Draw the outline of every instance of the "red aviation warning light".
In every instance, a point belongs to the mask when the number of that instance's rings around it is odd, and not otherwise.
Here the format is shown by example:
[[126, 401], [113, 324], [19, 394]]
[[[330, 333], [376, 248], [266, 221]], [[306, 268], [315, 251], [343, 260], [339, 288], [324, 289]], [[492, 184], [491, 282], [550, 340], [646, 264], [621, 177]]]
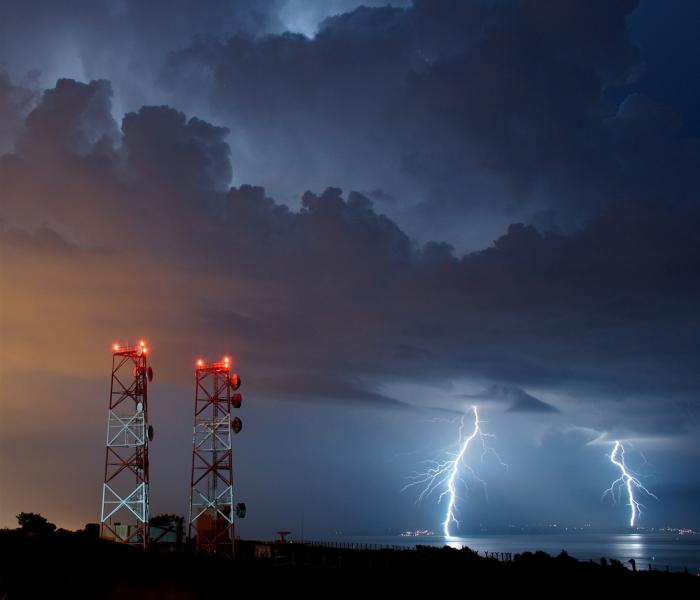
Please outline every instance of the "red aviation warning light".
[[112, 344], [112, 371], [109, 401], [104, 476], [102, 492], [100, 534], [102, 538], [135, 546], [147, 547], [149, 534], [149, 508], [150, 504], [148, 447], [153, 438], [153, 429], [148, 422], [148, 385], [153, 379], [153, 370], [147, 363], [145, 342], [141, 341], [138, 346]]
[[196, 359], [195, 377], [194, 419], [190, 500], [188, 523], [189, 537], [194, 538], [198, 551], [233, 558], [235, 546], [235, 519], [244, 517], [246, 512], [245, 503], [235, 503], [231, 435], [242, 431], [242, 422], [239, 417], [231, 418], [231, 410], [241, 406], [241, 395], [233, 392], [240, 386], [240, 377], [230, 372], [231, 357], [223, 356], [220, 362], [209, 363], [202, 359]]

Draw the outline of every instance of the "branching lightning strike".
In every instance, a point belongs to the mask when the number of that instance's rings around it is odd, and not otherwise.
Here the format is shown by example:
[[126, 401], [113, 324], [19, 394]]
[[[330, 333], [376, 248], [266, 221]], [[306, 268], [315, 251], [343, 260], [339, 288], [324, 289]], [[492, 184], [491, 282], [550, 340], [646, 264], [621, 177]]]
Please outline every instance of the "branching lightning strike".
[[450, 537], [450, 524], [455, 523], [459, 528], [459, 522], [456, 516], [458, 495], [457, 488], [460, 482], [468, 491], [469, 487], [460, 474], [461, 469], [466, 469], [483, 487], [485, 495], [487, 495], [486, 483], [478, 476], [474, 470], [465, 460], [465, 455], [472, 441], [477, 439], [481, 442], [482, 450], [481, 461], [489, 453], [493, 454], [503, 467], [507, 467], [495, 450], [487, 444], [486, 438], [495, 438], [493, 434], [486, 433], [482, 430], [477, 407], [472, 407], [474, 418], [474, 426], [471, 434], [467, 438], [463, 438], [464, 422], [464, 416], [460, 418], [458, 452], [450, 453], [450, 458], [443, 461], [432, 460], [426, 461], [429, 465], [426, 471], [412, 475], [408, 484], [403, 487], [402, 491], [414, 486], [424, 486], [415, 502], [420, 502], [425, 497], [438, 489], [442, 489], [437, 500], [439, 504], [445, 495], [449, 497], [445, 518], [442, 524], [445, 537]]
[[603, 498], [609, 494], [615, 503], [619, 501], [623, 488], [626, 489], [628, 500], [628, 506], [630, 506], [630, 527], [634, 527], [637, 517], [642, 514], [642, 510], [645, 506], [639, 502], [635, 496], [635, 490], [650, 496], [658, 501], [658, 497], [648, 490], [641, 482], [636, 475], [625, 463], [624, 451], [624, 447], [621, 442], [616, 441], [609, 460], [620, 469], [621, 476], [613, 482], [610, 487], [603, 492]]

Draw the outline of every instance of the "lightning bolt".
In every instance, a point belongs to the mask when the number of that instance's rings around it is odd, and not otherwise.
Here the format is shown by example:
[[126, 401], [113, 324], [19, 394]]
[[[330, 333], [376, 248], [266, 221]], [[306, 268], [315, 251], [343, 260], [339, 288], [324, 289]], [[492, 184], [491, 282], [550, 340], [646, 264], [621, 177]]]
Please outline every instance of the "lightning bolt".
[[481, 484], [487, 497], [487, 488], [485, 483], [465, 460], [465, 455], [471, 443], [477, 439], [481, 444], [482, 450], [481, 461], [488, 453], [493, 454], [503, 467], [507, 467], [495, 450], [487, 444], [487, 439], [496, 437], [482, 430], [477, 407], [472, 406], [474, 425], [471, 434], [465, 438], [463, 432], [465, 423], [463, 415], [460, 419], [458, 453], [449, 453], [449, 458], [442, 461], [431, 460], [427, 462], [429, 466], [425, 471], [409, 476], [410, 481], [401, 491], [416, 486], [423, 486], [416, 500], [417, 504], [438, 489], [442, 489], [437, 500], [439, 504], [445, 496], [449, 497], [445, 518], [442, 524], [445, 537], [450, 537], [450, 526], [453, 522], [459, 528], [459, 522], [456, 515], [456, 504], [458, 499], [457, 484], [461, 483], [468, 491], [469, 487], [460, 474], [462, 469], [468, 470], [473, 479]]
[[621, 442], [616, 441], [609, 460], [619, 469], [621, 473], [620, 477], [613, 482], [610, 487], [603, 492], [602, 498], [604, 498], [609, 494], [615, 502], [619, 501], [623, 488], [626, 489], [630, 511], [630, 527], [634, 527], [637, 517], [641, 515], [644, 505], [639, 502], [635, 496], [635, 491], [648, 495], [658, 501], [658, 497], [648, 490], [641, 482], [633, 471], [626, 466], [624, 454], [624, 447]]

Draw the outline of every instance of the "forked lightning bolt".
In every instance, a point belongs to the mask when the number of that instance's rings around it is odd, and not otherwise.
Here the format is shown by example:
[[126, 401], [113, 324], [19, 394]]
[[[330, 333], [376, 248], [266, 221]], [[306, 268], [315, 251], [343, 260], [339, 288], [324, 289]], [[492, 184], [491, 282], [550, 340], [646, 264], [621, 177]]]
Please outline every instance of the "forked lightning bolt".
[[487, 491], [485, 482], [477, 476], [474, 470], [465, 460], [465, 455], [472, 441], [476, 439], [480, 441], [482, 449], [482, 460], [487, 453], [493, 454], [502, 466], [507, 467], [496, 452], [486, 442], [486, 438], [494, 438], [494, 435], [482, 431], [477, 406], [472, 407], [474, 419], [474, 427], [469, 437], [463, 438], [464, 416], [460, 418], [458, 452], [450, 454], [450, 458], [443, 461], [427, 461], [430, 466], [427, 470], [409, 477], [411, 481], [404, 487], [402, 491], [414, 486], [423, 486], [416, 502], [420, 502], [425, 496], [431, 494], [438, 489], [442, 490], [437, 499], [440, 503], [445, 495], [449, 497], [445, 518], [442, 524], [445, 537], [450, 537], [450, 526], [453, 522], [459, 527], [459, 522], [456, 516], [456, 504], [459, 497], [457, 492], [458, 482], [468, 489], [468, 485], [459, 474], [463, 468], [470, 472], [471, 476], [483, 486], [485, 495]]
[[619, 500], [623, 487], [626, 491], [628, 499], [628, 506], [630, 506], [630, 527], [634, 527], [637, 517], [641, 514], [644, 507], [635, 496], [635, 491], [643, 493], [657, 500], [659, 498], [651, 492], [640, 482], [635, 473], [628, 468], [625, 462], [624, 452], [624, 448], [621, 442], [616, 441], [610, 457], [611, 462], [618, 467], [621, 473], [620, 477], [614, 481], [610, 487], [603, 492], [603, 498], [609, 494], [615, 503]]

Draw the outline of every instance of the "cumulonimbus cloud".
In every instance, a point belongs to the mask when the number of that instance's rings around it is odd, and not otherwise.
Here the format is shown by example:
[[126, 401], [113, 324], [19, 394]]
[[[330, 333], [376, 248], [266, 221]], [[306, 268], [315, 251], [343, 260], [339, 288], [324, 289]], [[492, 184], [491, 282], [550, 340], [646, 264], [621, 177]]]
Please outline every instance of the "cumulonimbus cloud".
[[[123, 279], [132, 260], [140, 273], [168, 295], [158, 294], [151, 311], [167, 340], [183, 335], [232, 339], [277, 394], [283, 389], [273, 382], [285, 380], [289, 394], [331, 398], [334, 377], [341, 401], [354, 389], [368, 401], [393, 403], [396, 399], [381, 393], [384, 382], [469, 379], [513, 386], [566, 390], [595, 389], [595, 398], [612, 400], [621, 393], [647, 398], [659, 389], [685, 403], [696, 390], [694, 355], [685, 343], [696, 333], [693, 316], [698, 294], [697, 210], [667, 211], [653, 205], [615, 205], [571, 236], [545, 232], [517, 223], [485, 250], [460, 256], [444, 243], [417, 244], [389, 218], [377, 213], [366, 196], [330, 188], [319, 194], [305, 193], [298, 211], [277, 203], [256, 186], [225, 187], [230, 176], [229, 153], [224, 130], [166, 107], [146, 108], [125, 117], [120, 127], [110, 121], [109, 84], [62, 81], [47, 93], [18, 129], [17, 151], [0, 159], [0, 180], [3, 190], [4, 244], [20, 257], [26, 271], [58, 261], [41, 240], [53, 239], [83, 250], [59, 258], [67, 280], [79, 276], [84, 282], [103, 260]], [[5, 285], [13, 287], [19, 304], [23, 293], [42, 296], [41, 281], [13, 281], [17, 271], [6, 270]], [[5, 311], [6, 327], [21, 334], [10, 311]], [[81, 320], [86, 312], [69, 310], [66, 319]], [[102, 323], [93, 323], [90, 335], [99, 337]], [[515, 401], [514, 410], [534, 407]], [[92, 303], [88, 292], [82, 303]]]

